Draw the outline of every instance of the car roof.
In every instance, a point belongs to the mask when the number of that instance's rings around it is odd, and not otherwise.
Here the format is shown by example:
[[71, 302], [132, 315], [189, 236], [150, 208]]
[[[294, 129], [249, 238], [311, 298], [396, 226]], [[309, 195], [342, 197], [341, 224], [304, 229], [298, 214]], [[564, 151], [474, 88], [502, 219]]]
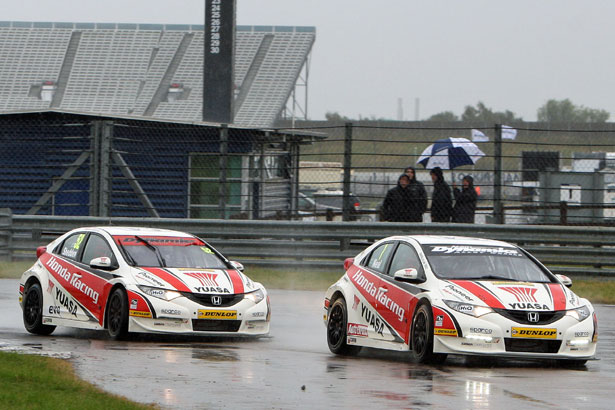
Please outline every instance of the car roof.
[[459, 236], [433, 235], [410, 235], [406, 236], [395, 236], [386, 239], [403, 240], [414, 240], [423, 245], [431, 245], [444, 244], [463, 245], [490, 246], [512, 247], [516, 247], [509, 243], [501, 241], [488, 239]]
[[132, 227], [110, 226], [100, 226], [98, 227], [85, 227], [76, 229], [75, 231], [85, 231], [98, 232], [100, 233], [105, 232], [113, 236], [118, 235], [129, 235], [152, 236], [163, 236], [186, 237], [194, 237], [193, 235], [179, 231], [155, 228], [143, 227]]

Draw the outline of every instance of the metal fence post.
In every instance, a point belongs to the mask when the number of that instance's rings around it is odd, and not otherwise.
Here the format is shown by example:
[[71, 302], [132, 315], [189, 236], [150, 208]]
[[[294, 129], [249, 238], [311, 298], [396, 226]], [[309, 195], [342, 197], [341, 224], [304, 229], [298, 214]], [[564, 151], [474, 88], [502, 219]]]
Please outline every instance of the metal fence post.
[[100, 200], [100, 216], [106, 217], [111, 216], [112, 198], [112, 185], [111, 158], [114, 121], [104, 121], [102, 124], [102, 132], [100, 142], [100, 192], [99, 196]]
[[219, 166], [219, 203], [220, 219], [227, 219], [226, 210], [226, 195], [227, 197], [226, 189], [228, 158], [228, 124], [221, 124], [219, 131], [220, 146], [219, 151], [220, 151]]
[[493, 201], [494, 223], [499, 224], [504, 224], [504, 217], [502, 203], [502, 193], [501, 189], [502, 185], [502, 124], [495, 124], [494, 154], [494, 194]]
[[351, 174], [352, 145], [352, 135], [353, 127], [351, 122], [347, 122], [345, 125], [344, 148], [343, 178], [343, 211], [342, 220], [346, 221], [350, 220], [350, 214], [351, 200], [350, 196]]

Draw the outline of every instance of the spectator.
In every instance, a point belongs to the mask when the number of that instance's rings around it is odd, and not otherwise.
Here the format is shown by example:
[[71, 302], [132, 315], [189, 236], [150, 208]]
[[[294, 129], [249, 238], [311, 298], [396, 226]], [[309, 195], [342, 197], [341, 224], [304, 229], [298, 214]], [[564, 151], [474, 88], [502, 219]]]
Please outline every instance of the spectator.
[[460, 191], [454, 183], [453, 188], [455, 203], [453, 210], [453, 222], [462, 223], [474, 223], [474, 217], [477, 199], [477, 195], [473, 183], [473, 178], [467, 174], [463, 179], [462, 184], [462, 190]]
[[444, 181], [443, 174], [441, 167], [435, 167], [430, 172], [431, 177], [434, 184], [434, 188], [432, 196], [431, 213], [431, 218], [432, 222], [450, 222], [452, 213], [452, 197], [449, 185]]
[[410, 200], [408, 212], [409, 216], [409, 222], [423, 222], [423, 214], [427, 208], [427, 194], [423, 184], [416, 179], [416, 175], [415, 168], [411, 167], [407, 167], [404, 172], [410, 180], [408, 188], [410, 192]]
[[385, 221], [398, 222], [410, 222], [410, 215], [409, 211], [411, 202], [410, 189], [409, 190], [410, 179], [407, 175], [403, 174], [399, 177], [397, 186], [389, 190], [387, 193], [382, 206], [383, 218]]

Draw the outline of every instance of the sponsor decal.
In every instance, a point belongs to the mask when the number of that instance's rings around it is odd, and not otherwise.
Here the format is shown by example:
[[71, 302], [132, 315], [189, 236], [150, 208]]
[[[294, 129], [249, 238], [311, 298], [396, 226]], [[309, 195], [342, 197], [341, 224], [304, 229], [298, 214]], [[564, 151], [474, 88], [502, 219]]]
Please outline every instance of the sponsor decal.
[[48, 283], [47, 292], [51, 294], [53, 294], [53, 290], [55, 285], [54, 284], [51, 280], [52, 279], [48, 279]]
[[265, 317], [265, 312], [254, 312], [253, 314], [252, 312], [252, 317]]
[[45, 324], [53, 323], [52, 322], [52, 318], [43, 318], [43, 319], [42, 323]]
[[347, 344], [354, 344], [358, 341], [357, 340], [355, 337], [347, 337]]
[[81, 275], [77, 273], [70, 273], [67, 268], [62, 266], [53, 256], [46, 262], [46, 266], [52, 271], [61, 277], [82, 293], [91, 298], [94, 303], [97, 304], [99, 297], [99, 293], [95, 291], [91, 288], [85, 283], [81, 281]]
[[184, 274], [198, 280], [203, 287], [218, 287], [220, 286], [217, 281], [218, 274], [209, 272], [184, 272]]
[[352, 309], [356, 311], [359, 303], [360, 301], [359, 297], [358, 297], [355, 295], [353, 295], [353, 304]]
[[472, 327], [468, 330], [472, 333], [489, 334], [489, 335], [493, 333], [493, 330], [488, 328], [484, 328]]
[[210, 310], [198, 310], [198, 319], [230, 319], [234, 320], [237, 319], [237, 311], [235, 310], [230, 311]]
[[511, 336], [515, 338], [529, 338], [552, 339], [556, 339], [557, 335], [557, 329], [553, 328], [547, 328], [543, 329], [539, 328], [525, 328], [513, 327], [511, 330]]
[[522, 256], [516, 249], [497, 247], [484, 247], [478, 246], [456, 245], [445, 245], [443, 246], [433, 246], [431, 249], [431, 253], [438, 254], [484, 254], [506, 256]]
[[149, 282], [154, 285], [160, 287], [165, 287], [165, 284], [159, 280], [158, 279], [158, 278], [146, 271], [141, 271], [137, 273], [136, 274], [137, 278], [142, 279]]
[[438, 315], [436, 316], [435, 325], [437, 327], [441, 327], [443, 325], [444, 317], [443, 315]]
[[226, 288], [216, 287], [197, 286], [194, 288], [197, 293], [221, 293], [230, 294], [230, 290]]
[[458, 297], [460, 299], [464, 299], [467, 301], [473, 301], [473, 298], [467, 294], [468, 293], [463, 292], [455, 286], [453, 285], [448, 285], [443, 288], [445, 292], [453, 295]]
[[352, 279], [356, 284], [362, 288], [369, 294], [373, 297], [383, 306], [396, 315], [399, 321], [403, 321], [405, 312], [403, 308], [390, 298], [383, 292], [377, 292], [376, 286], [365, 277], [362, 274], [360, 270], [359, 270], [353, 275]]
[[138, 300], [136, 299], [131, 299], [130, 308], [131, 309], [137, 309], [138, 304]]
[[[166, 237], [158, 237], [142, 236], [142, 238], [149, 242], [152, 246], [182, 246], [195, 245], [202, 246], [205, 244], [203, 242], [195, 238]], [[138, 239], [134, 236], [118, 236], [114, 236], [115, 240], [125, 246], [146, 246], [144, 242]]]
[[348, 323], [348, 326], [347, 335], [350, 336], [368, 337], [368, 326], [365, 325], [352, 323]]
[[49, 314], [55, 315], [59, 315], [61, 311], [61, 307], [59, 306], [49, 306], [48, 311]]
[[69, 296], [62, 291], [59, 287], [55, 287], [56, 292], [55, 293], [55, 298], [60, 304], [62, 306], [71, 314], [77, 318], [77, 303]]
[[377, 316], [378, 315], [362, 303], [361, 302], [361, 315], [366, 321], [373, 329], [377, 333], [383, 336], [384, 321]]
[[532, 302], [536, 303], [537, 301], [534, 295], [537, 290], [536, 288], [520, 287], [500, 287], [498, 288], [514, 295], [518, 302]]
[[530, 309], [535, 310], [550, 310], [550, 309], [547, 305], [543, 304], [535, 303], [509, 303], [509, 305], [512, 309], [519, 310], [526, 310]]
[[589, 332], [575, 332], [574, 335], [576, 337], [589, 337]]
[[129, 310], [129, 314], [130, 316], [147, 318], [151, 318], [152, 316], [153, 315], [149, 312], [137, 311], [133, 310]]
[[447, 329], [438, 328], [434, 329], [434, 335], [447, 336], [457, 336], [457, 330], [455, 329]]
[[181, 311], [176, 309], [166, 309], [162, 308], [160, 312], [163, 314], [172, 315], [181, 315]]

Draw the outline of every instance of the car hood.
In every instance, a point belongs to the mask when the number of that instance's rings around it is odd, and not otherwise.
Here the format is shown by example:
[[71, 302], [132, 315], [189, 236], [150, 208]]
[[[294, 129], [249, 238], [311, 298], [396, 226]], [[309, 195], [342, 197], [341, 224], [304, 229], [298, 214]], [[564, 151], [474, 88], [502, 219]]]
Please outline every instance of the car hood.
[[459, 280], [442, 281], [440, 289], [444, 298], [448, 298], [457, 301], [500, 309], [531, 311], [545, 311], [562, 310], [579, 307], [581, 302], [575, 294], [561, 284], [555, 283], [537, 283], [506, 281], [481, 281]]
[[133, 275], [137, 285], [142, 285], [177, 290], [181, 292], [186, 292], [208, 294], [242, 294], [256, 290], [258, 286], [246, 276], [236, 270], [214, 269], [170, 268], [149, 268], [138, 268]]

